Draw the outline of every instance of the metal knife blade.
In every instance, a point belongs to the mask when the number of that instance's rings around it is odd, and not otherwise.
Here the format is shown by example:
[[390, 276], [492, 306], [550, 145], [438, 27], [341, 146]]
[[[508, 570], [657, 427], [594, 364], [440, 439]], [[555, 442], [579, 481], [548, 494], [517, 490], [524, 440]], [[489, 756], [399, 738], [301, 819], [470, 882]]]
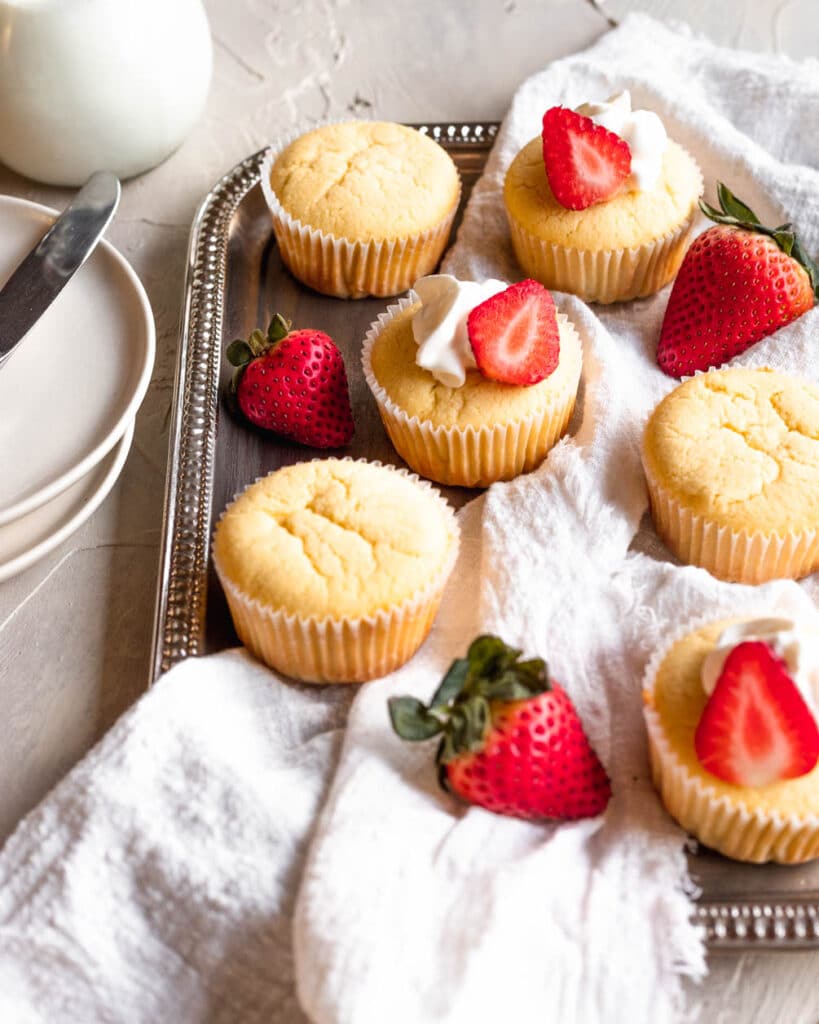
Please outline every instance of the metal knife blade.
[[0, 368], [92, 252], [108, 226], [118, 206], [121, 190], [119, 179], [109, 172], [97, 172], [89, 179], [35, 247], [12, 274], [0, 291]]

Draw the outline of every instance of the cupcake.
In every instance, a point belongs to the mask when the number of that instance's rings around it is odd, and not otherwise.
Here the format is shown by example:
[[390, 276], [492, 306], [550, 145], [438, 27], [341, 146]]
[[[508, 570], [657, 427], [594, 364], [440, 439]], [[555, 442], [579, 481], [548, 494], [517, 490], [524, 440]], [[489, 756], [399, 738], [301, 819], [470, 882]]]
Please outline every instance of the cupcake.
[[660, 117], [650, 111], [633, 110], [627, 90], [603, 103], [585, 104], [576, 111], [554, 106], [544, 114], [542, 135], [529, 143], [516, 155], [505, 177], [504, 200], [515, 254], [525, 273], [552, 289], [571, 292], [588, 301], [607, 303], [650, 295], [673, 279], [682, 261], [704, 185], [697, 164], [683, 148], [668, 138]]
[[702, 567], [720, 579], [754, 584], [781, 577], [799, 578], [819, 569], [819, 388], [808, 381], [768, 369], [734, 368], [699, 374], [676, 387], [653, 411], [644, 430], [642, 453], [652, 515], [658, 535], [681, 561]]
[[213, 546], [214, 563], [239, 637], [255, 656], [283, 674], [308, 682], [356, 682], [383, 676], [407, 661], [422, 643], [431, 626], [457, 554], [459, 531], [451, 509], [435, 490], [408, 473], [374, 463], [332, 458], [289, 465], [255, 482], [229, 505], [217, 524]]
[[323, 126], [293, 140], [280, 151], [268, 153], [262, 168], [262, 188], [272, 214], [274, 231], [283, 261], [298, 279], [320, 292], [338, 297], [391, 296], [407, 290], [416, 278], [434, 270], [446, 245], [460, 197], [460, 178], [451, 157], [435, 141], [411, 128], [387, 122], [350, 122]]
[[462, 282], [446, 274], [418, 280], [411, 295], [383, 313], [367, 334], [362, 355], [365, 378], [376, 400], [383, 423], [398, 454], [420, 475], [444, 484], [477, 487], [512, 478], [537, 467], [566, 430], [574, 407], [582, 363], [580, 339], [570, 321], [556, 310], [549, 292], [534, 280], [508, 286], [502, 281]]
[[819, 856], [819, 731], [816, 720], [819, 697], [819, 632], [788, 620], [747, 618], [711, 622], [682, 634], [654, 658], [648, 668], [643, 693], [653, 778], [669, 813], [704, 844], [732, 858], [752, 862], [799, 863]]

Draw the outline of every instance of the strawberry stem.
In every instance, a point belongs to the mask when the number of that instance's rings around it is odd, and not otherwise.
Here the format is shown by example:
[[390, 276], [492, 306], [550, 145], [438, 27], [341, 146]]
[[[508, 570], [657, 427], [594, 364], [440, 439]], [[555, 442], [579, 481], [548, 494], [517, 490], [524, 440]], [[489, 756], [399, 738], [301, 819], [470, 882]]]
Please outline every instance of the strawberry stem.
[[808, 274], [815, 297], [819, 300], [819, 266], [806, 252], [795, 234], [791, 223], [786, 223], [773, 228], [763, 225], [755, 213], [741, 200], [732, 193], [723, 182], [717, 184], [717, 193], [720, 209], [715, 208], [703, 200], [699, 200], [700, 209], [710, 219], [716, 223], [732, 226], [772, 238], [783, 252], [797, 261]]

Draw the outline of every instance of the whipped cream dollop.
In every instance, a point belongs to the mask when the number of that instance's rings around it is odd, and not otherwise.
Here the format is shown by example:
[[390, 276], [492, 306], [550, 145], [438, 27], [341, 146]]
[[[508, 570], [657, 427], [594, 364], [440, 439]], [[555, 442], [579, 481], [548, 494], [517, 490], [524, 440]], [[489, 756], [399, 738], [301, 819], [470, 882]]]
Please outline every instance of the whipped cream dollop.
[[663, 123], [656, 113], [645, 110], [632, 110], [630, 92], [625, 90], [603, 102], [585, 103], [576, 108], [576, 112], [590, 118], [597, 124], [616, 134], [625, 140], [631, 152], [631, 174], [626, 186], [631, 190], [644, 191], [652, 189], [659, 180], [668, 139]]
[[701, 681], [705, 693], [710, 697], [722, 672], [726, 660], [732, 650], [742, 642], [756, 640], [765, 642], [785, 663], [791, 676], [815, 719], [819, 720], [819, 633], [789, 619], [763, 618], [736, 624], [725, 629], [718, 638], [717, 645], [705, 658], [701, 670]]
[[416, 364], [429, 372], [442, 384], [451, 388], [463, 387], [467, 369], [477, 368], [467, 331], [467, 318], [472, 309], [487, 299], [508, 288], [506, 283], [493, 278], [480, 283], [458, 280], [450, 275], [441, 274], [423, 277], [414, 284], [413, 289], [421, 302], [421, 307], [414, 315], [412, 321], [413, 335], [417, 345]]

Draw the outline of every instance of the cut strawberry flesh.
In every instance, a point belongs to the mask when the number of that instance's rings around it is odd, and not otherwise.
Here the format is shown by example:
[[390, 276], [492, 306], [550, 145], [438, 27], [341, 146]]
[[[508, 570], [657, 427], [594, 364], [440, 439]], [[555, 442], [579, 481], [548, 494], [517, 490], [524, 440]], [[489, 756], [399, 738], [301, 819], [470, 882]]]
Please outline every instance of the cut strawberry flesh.
[[811, 712], [784, 664], [764, 642], [748, 641], [737, 646], [727, 658], [722, 672], [703, 712], [695, 734], [695, 747], [698, 758], [705, 769], [723, 780], [740, 785], [759, 787], [781, 780], [799, 777], [811, 771], [819, 759], [819, 729]]
[[544, 286], [531, 279], [515, 284], [486, 300], [471, 311], [467, 321], [468, 335], [478, 368], [484, 376], [497, 382], [521, 386], [533, 385], [549, 376], [557, 367], [559, 360], [559, 331], [554, 303], [550, 294]]
[[542, 136], [544, 165], [549, 185], [557, 202], [568, 209], [581, 210], [611, 197], [619, 191], [631, 173], [631, 151], [624, 139], [596, 123], [590, 118], [563, 107], [552, 107], [543, 116]]

